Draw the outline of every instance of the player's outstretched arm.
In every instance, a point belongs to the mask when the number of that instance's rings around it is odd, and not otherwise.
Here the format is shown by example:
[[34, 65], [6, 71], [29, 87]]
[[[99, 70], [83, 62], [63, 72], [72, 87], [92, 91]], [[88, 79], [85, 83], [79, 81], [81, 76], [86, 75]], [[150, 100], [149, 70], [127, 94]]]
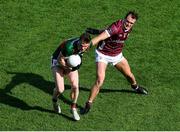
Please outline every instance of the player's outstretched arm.
[[109, 33], [108, 35], [107, 31], [105, 31], [103, 32], [97, 36], [95, 37], [91, 40], [91, 44], [89, 44], [93, 46], [96, 45], [101, 41], [106, 39], [109, 38]]

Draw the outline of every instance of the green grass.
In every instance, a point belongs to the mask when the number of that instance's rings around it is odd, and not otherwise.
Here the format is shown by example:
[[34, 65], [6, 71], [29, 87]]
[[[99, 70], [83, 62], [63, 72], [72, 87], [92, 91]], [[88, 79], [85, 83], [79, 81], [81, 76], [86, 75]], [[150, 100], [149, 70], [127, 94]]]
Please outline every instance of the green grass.
[[[171, 131], [173, 130], [180, 131], [180, 80], [180, 39], [179, 35], [180, 11], [179, 7], [180, 3], [178, 0], [143, 0], [145, 1], [135, 0], [128, 1], [116, 0], [97, 1], [89, 0], [43, 0], [39, 1], [31, 0], [7, 0], [5, 1], [0, 1], [0, 38], [0, 114], [0, 130], [63, 130], [67, 131], [88, 130], [98, 131], [103, 130], [121, 131], [128, 130], [140, 130], [144, 131], [151, 130]], [[78, 122], [73, 121], [70, 112], [69, 82], [65, 80], [67, 89], [64, 93], [64, 98], [60, 101], [63, 113], [62, 115], [57, 115], [52, 112], [51, 97], [54, 84], [50, 69], [50, 56], [60, 42], [67, 38], [80, 35], [87, 27], [104, 28], [116, 20], [123, 17], [128, 10], [135, 10], [139, 13], [140, 17], [126, 43], [123, 53], [128, 60], [134, 74], [139, 84], [146, 87], [149, 91], [149, 96], [144, 96], [125, 91], [131, 90], [124, 76], [109, 65], [106, 74], [106, 79], [100, 93], [96, 99], [91, 112], [85, 116], [81, 116], [81, 120]], [[80, 70], [80, 95], [78, 101], [79, 106], [83, 106], [89, 96], [89, 91], [95, 80], [95, 72], [94, 49], [91, 49], [88, 53], [84, 54], [83, 65]]]

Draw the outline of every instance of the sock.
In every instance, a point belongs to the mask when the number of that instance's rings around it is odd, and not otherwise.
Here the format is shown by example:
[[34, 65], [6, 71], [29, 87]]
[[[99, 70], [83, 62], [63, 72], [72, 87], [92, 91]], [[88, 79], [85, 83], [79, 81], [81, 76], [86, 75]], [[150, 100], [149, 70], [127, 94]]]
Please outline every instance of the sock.
[[87, 103], [92, 103], [92, 101], [88, 100]]
[[57, 99], [52, 98], [52, 100], [55, 104], [57, 101]]
[[139, 85], [135, 84], [130, 86], [134, 89], [138, 89], [138, 86]]
[[91, 106], [92, 105], [92, 101], [88, 101], [87, 100], [86, 105]]
[[72, 103], [71, 105], [71, 109], [76, 108], [76, 103]]

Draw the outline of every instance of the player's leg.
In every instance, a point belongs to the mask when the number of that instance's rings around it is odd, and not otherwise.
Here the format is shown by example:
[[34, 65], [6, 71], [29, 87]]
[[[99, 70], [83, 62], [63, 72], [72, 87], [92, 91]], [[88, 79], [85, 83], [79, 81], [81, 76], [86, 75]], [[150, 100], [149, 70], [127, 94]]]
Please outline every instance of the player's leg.
[[103, 84], [105, 77], [105, 73], [107, 65], [106, 63], [102, 62], [96, 62], [96, 80], [91, 90], [89, 97], [88, 102], [91, 102], [92, 103], [96, 97], [99, 92], [100, 89]]
[[79, 93], [79, 79], [78, 70], [77, 70], [70, 72], [67, 76], [71, 84], [71, 95], [72, 103], [75, 104], [77, 103], [77, 101]]
[[94, 100], [98, 94], [100, 90], [100, 89], [103, 84], [105, 77], [105, 72], [107, 67], [107, 63], [101, 62], [96, 62], [96, 80], [91, 90], [88, 101], [86, 103], [85, 107], [82, 112], [82, 114], [84, 114], [88, 113]]
[[78, 115], [77, 108], [77, 102], [79, 94], [79, 77], [78, 70], [76, 70], [71, 72], [67, 75], [69, 80], [70, 80], [71, 86], [71, 98], [72, 100], [71, 109], [73, 116], [74, 119], [76, 120], [80, 120], [79, 113]]
[[120, 62], [115, 65], [116, 69], [122, 72], [122, 73], [127, 79], [131, 85], [131, 87], [139, 93], [147, 94], [147, 90], [146, 90], [143, 88], [137, 85], [136, 79], [135, 78], [132, 72], [131, 71], [130, 67], [127, 60], [125, 60], [127, 59], [123, 57], [123, 58]]
[[128, 81], [131, 85], [135, 85], [136, 83], [135, 77], [134, 77], [133, 73], [132, 73], [129, 65], [127, 60], [125, 59], [127, 58], [124, 58], [120, 61], [122, 62], [120, 62], [115, 65], [116, 69], [120, 71], [121, 73], [122, 71], [122, 74], [126, 77]]
[[63, 72], [63, 70], [56, 66], [54, 66], [53, 68], [52, 66], [52, 71], [54, 78], [55, 83], [55, 87], [53, 93], [52, 99], [53, 103], [53, 107], [55, 111], [55, 112], [60, 113], [61, 113], [61, 110], [59, 104], [57, 103], [59, 95], [63, 93], [64, 89], [64, 80], [63, 75], [64, 77]]

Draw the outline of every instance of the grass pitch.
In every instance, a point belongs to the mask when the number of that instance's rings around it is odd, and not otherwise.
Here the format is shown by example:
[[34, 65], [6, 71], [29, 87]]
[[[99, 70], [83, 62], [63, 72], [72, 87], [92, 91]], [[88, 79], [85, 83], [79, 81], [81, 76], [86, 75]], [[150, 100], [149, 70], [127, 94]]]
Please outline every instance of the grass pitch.
[[[180, 130], [180, 81], [180, 49], [180, 39], [179, 35], [180, 11], [179, 7], [180, 3], [178, 0], [146, 0], [142, 1], [138, 0], [125, 1], [119, 0], [96, 1], [88, 0], [43, 0], [39, 1], [31, 0], [7, 0], [0, 2], [1, 13], [0, 18], [0, 93], [0, 130], [48, 130], [81, 131], [90, 130], [97, 131], [106, 130], [117, 131], [140, 130], [144, 131], [149, 130], [159, 130], [163, 131]], [[126, 43], [123, 53], [128, 60], [134, 74], [139, 84], [147, 88], [150, 91], [148, 96], [139, 95], [132, 92], [127, 82], [123, 76], [111, 66], [107, 68], [106, 79], [100, 93], [96, 99], [91, 112], [85, 116], [81, 116], [81, 120], [77, 122], [73, 121], [70, 112], [70, 87], [68, 81], [65, 80], [66, 86], [66, 90], [63, 97], [60, 101], [63, 114], [61, 115], [54, 114], [52, 110], [51, 99], [52, 92], [54, 85], [50, 69], [50, 56], [60, 42], [67, 38], [78, 36], [88, 27], [103, 28], [120, 18], [123, 18], [128, 10], [136, 10], [140, 17], [135, 26]], [[83, 107], [89, 95], [89, 91], [95, 80], [95, 72], [94, 49], [91, 49], [88, 53], [84, 54], [83, 64], [80, 70], [80, 93], [78, 101], [78, 106]]]

